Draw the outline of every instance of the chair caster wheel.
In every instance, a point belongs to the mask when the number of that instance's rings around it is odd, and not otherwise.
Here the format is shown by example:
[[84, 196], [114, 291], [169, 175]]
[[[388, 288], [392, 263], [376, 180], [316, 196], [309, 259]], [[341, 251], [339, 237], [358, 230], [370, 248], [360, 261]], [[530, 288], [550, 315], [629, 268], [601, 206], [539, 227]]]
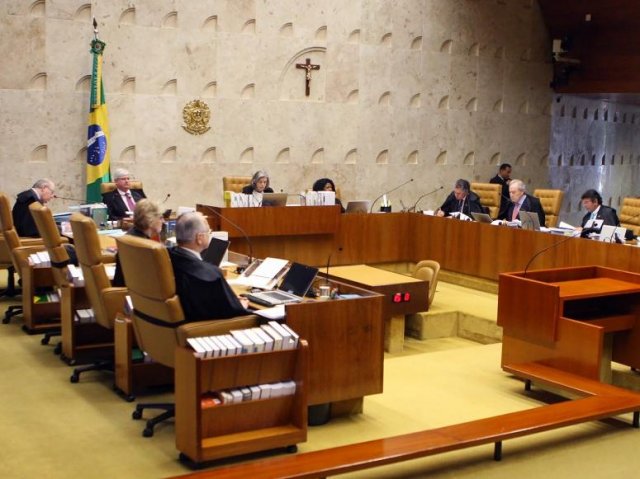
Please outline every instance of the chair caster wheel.
[[70, 366], [74, 366], [76, 364], [76, 360], [75, 359], [72, 359], [68, 360], [68, 365]]
[[134, 420], [138, 420], [142, 418], [142, 411], [136, 410], [132, 413], [132, 417]]
[[50, 338], [46, 336], [41, 339], [41, 345], [45, 345], [49, 344], [49, 340]]
[[135, 400], [135, 396], [131, 395], [127, 395], [123, 398], [127, 401], [125, 402], [133, 402]]
[[285, 448], [285, 449], [287, 453], [296, 453], [298, 450], [297, 445], [290, 445]]
[[62, 352], [62, 345], [63, 344], [59, 343], [55, 346], [53, 353], [54, 352], [55, 355], [60, 355]]
[[152, 428], [145, 428], [142, 433], [143, 437], [152, 437], [154, 434], [154, 432]]
[[79, 375], [77, 374], [72, 374], [70, 377], [70, 382], [73, 383], [78, 383], [79, 381]]
[[3, 324], [7, 324], [9, 323], [11, 318], [6, 316], [5, 316], [2, 321]]

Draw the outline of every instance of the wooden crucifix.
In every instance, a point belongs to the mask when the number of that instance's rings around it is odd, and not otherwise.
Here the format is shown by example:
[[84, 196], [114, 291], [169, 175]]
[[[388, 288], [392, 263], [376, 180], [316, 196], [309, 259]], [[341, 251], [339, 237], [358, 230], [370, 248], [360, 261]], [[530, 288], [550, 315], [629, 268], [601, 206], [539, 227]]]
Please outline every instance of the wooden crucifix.
[[310, 58], [306, 58], [306, 63], [300, 63], [296, 64], [296, 68], [306, 70], [305, 81], [305, 87], [306, 85], [305, 93], [308, 97], [310, 94], [311, 70], [320, 70], [320, 65], [311, 64]]

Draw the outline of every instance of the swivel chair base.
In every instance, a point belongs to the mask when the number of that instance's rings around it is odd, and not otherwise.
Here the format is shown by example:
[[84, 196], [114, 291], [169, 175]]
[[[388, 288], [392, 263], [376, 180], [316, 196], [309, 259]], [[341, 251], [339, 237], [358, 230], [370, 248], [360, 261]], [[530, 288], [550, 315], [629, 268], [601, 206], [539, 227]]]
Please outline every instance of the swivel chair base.
[[[106, 360], [100, 361], [88, 365], [75, 368], [70, 378], [70, 383], [78, 383], [80, 374], [89, 371], [114, 371], [114, 364], [112, 360]], [[61, 359], [65, 360], [68, 364], [72, 365], [71, 362], [75, 363], [75, 360], [69, 360], [61, 355]]]
[[15, 288], [15, 270], [12, 266], [7, 269], [7, 288], [0, 291], [0, 297], [7, 297], [11, 298], [21, 294], [21, 288]]
[[136, 405], [136, 409], [132, 414], [132, 418], [138, 420], [142, 418], [143, 411], [146, 409], [158, 409], [166, 411], [159, 415], [147, 420], [145, 428], [142, 433], [143, 437], [152, 437], [154, 433], [154, 429], [156, 425], [175, 416], [175, 403], [146, 403]]
[[2, 319], [3, 324], [8, 324], [11, 320], [12, 317], [23, 313], [23, 311], [22, 306], [15, 306], [13, 305], [8, 307], [5, 313], [3, 320]]

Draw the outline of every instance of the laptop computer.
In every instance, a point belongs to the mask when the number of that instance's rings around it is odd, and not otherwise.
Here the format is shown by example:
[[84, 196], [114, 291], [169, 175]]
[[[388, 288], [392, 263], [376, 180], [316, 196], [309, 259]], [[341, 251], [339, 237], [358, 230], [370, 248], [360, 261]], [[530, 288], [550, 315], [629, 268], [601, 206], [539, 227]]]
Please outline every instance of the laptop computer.
[[220, 265], [229, 246], [230, 242], [226, 240], [222, 240], [218, 238], [212, 237], [210, 241], [209, 245], [206, 249], [202, 254], [202, 259], [216, 266], [220, 266]]
[[521, 228], [526, 230], [530, 230], [539, 231], [541, 226], [539, 220], [538, 214], [534, 212], [521, 211], [519, 212], [519, 216], [521, 223]]
[[250, 301], [267, 306], [273, 306], [301, 301], [310, 288], [318, 272], [318, 268], [312, 267], [294, 262], [285, 275], [279, 287], [275, 290], [247, 294], [246, 296]]
[[369, 213], [371, 205], [369, 200], [358, 200], [356, 201], [349, 201], [345, 210], [345, 213]]
[[493, 220], [492, 219], [489, 214], [476, 212], [471, 212], [471, 214], [474, 220], [481, 223], [486, 223], [491, 224]]
[[609, 225], [603, 225], [599, 234], [599, 241], [606, 242], [615, 243], [619, 242], [624, 244], [627, 229], [622, 227], [617, 227]]
[[263, 193], [262, 202], [262, 206], [286, 206], [288, 194], [284, 193]]

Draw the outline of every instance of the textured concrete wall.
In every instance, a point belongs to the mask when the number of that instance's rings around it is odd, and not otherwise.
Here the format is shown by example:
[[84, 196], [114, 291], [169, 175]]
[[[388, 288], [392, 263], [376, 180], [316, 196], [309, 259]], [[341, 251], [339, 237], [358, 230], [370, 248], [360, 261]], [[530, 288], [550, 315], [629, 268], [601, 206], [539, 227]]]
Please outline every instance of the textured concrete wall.
[[552, 187], [565, 190], [561, 219], [578, 226], [586, 211], [581, 208], [580, 197], [587, 189], [594, 188], [601, 193], [604, 203], [620, 211], [622, 199], [626, 196], [640, 196], [638, 182], [640, 178], [640, 107], [603, 101], [568, 95], [557, 95], [554, 102], [552, 121], [552, 133], [549, 162]]
[[[415, 181], [391, 197], [395, 208], [444, 183], [447, 193], [457, 177], [486, 182], [502, 161], [514, 164], [514, 174], [534, 187], [548, 186], [548, 161], [551, 96], [549, 88], [548, 40], [536, 1], [528, 0], [95, 0], [5, 0], [0, 3], [0, 189], [13, 195], [41, 176], [49, 176], [58, 182], [60, 196], [84, 196], [84, 165], [93, 15], [99, 23], [100, 38], [105, 41], [104, 78], [110, 116], [112, 167], [125, 166], [144, 182], [149, 197], [160, 199], [172, 193], [168, 206], [191, 205], [195, 202], [221, 203], [222, 175], [250, 174], [259, 168], [268, 170], [275, 190], [300, 191], [310, 187], [315, 178], [330, 176], [338, 184], [344, 200], [370, 198], [413, 176]], [[205, 100], [212, 112], [211, 130], [197, 137], [183, 131], [182, 108], [193, 99]], [[304, 97], [304, 72], [294, 66], [308, 58], [321, 69], [312, 73], [311, 95]], [[421, 206], [434, 208], [445, 196], [444, 190]], [[53, 209], [64, 209], [68, 204], [58, 200]]]

